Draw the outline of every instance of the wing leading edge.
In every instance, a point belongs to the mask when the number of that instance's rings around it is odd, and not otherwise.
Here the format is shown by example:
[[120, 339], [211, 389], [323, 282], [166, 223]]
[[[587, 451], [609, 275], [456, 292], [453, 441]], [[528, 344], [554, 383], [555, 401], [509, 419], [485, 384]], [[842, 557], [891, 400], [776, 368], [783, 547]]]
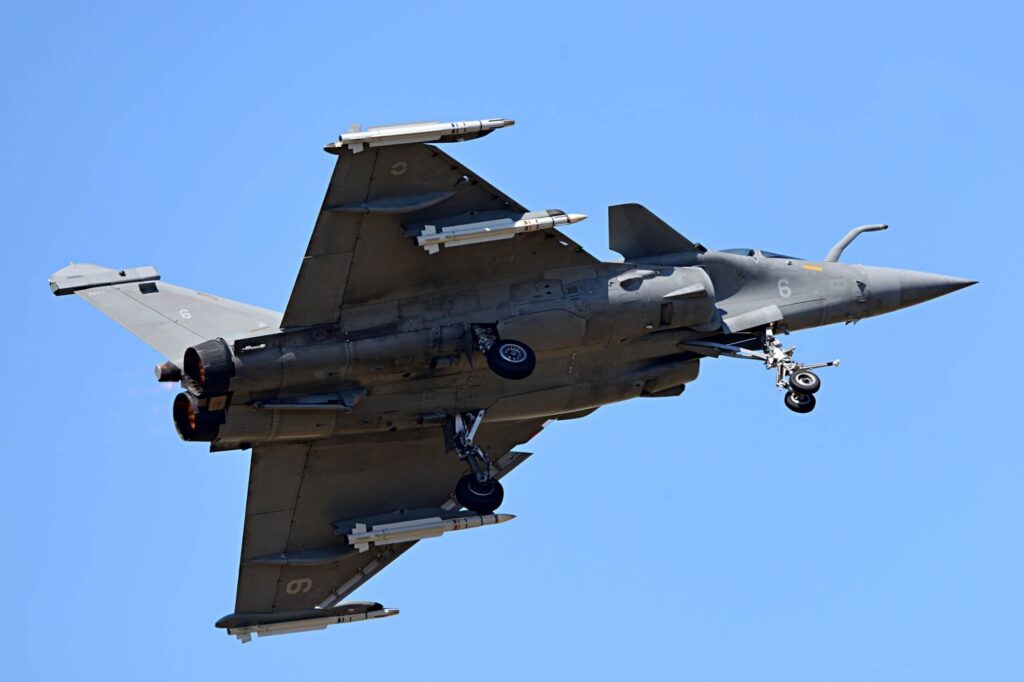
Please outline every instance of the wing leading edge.
[[517, 219], [529, 211], [448, 155], [433, 146], [417, 143], [367, 149], [359, 153], [340, 153], [282, 322], [284, 328], [338, 322], [345, 306], [399, 298], [412, 292], [452, 290], [481, 281], [530, 275], [545, 269], [595, 263], [595, 259], [569, 238], [553, 229], [524, 233], [505, 241], [474, 244], [469, 254], [445, 249], [431, 255], [418, 245], [415, 237], [425, 226]]

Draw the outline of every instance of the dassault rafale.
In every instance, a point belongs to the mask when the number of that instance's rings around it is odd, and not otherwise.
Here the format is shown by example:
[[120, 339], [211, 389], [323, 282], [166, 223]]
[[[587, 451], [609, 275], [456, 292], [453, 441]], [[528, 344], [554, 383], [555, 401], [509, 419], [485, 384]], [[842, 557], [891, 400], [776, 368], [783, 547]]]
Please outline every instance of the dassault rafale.
[[755, 248], [713, 250], [686, 238], [638, 203], [608, 208], [609, 243], [622, 262], [601, 262], [560, 231], [587, 216], [555, 210], [529, 211], [434, 145], [479, 138], [515, 123], [507, 119], [353, 128], [324, 149], [338, 158], [284, 314], [166, 283], [152, 266], [121, 270], [77, 263], [53, 273], [48, 284], [56, 296], [76, 294], [140, 338], [168, 360], [156, 367], [157, 379], [182, 384], [172, 406], [173, 423], [183, 440], [208, 443], [211, 451], [252, 450], [235, 610], [215, 624], [242, 640], [394, 615], [397, 610], [344, 598], [417, 542], [452, 531], [501, 523], [514, 517], [497, 511], [503, 500], [502, 477], [530, 456], [516, 449], [553, 421], [584, 417], [603, 405], [632, 398], [678, 396], [698, 375], [701, 359], [723, 357], [753, 359], [768, 368], [788, 410], [812, 412], [822, 383], [814, 370], [839, 362], [799, 363], [780, 337], [794, 331], [881, 315], [944, 295], [975, 283], [949, 276], [839, 262], [843, 251], [860, 233], [887, 228], [876, 224], [853, 229], [820, 260], [805, 260]]

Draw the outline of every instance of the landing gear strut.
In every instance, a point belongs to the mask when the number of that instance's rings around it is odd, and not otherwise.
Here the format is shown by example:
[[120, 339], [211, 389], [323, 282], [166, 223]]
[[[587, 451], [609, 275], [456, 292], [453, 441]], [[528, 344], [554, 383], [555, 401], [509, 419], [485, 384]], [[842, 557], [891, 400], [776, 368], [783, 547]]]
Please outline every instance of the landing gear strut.
[[793, 358], [795, 347], [783, 348], [781, 341], [777, 338], [774, 327], [770, 325], [759, 336], [763, 348], [760, 353], [743, 348], [714, 342], [698, 341], [691, 341], [686, 345], [711, 349], [714, 355], [758, 360], [764, 363], [765, 367], [776, 371], [776, 386], [787, 392], [784, 401], [787, 408], [798, 413], [809, 413], [816, 407], [815, 395], [821, 387], [821, 380], [812, 370], [825, 367], [839, 366], [839, 359], [823, 363], [805, 364], [796, 362]]
[[775, 334], [773, 327], [768, 326], [761, 337], [764, 354], [759, 358], [764, 361], [766, 368], [776, 370], [776, 386], [787, 391], [784, 402], [787, 408], [798, 413], [809, 413], [816, 407], [815, 393], [821, 388], [821, 379], [811, 370], [824, 367], [838, 366], [838, 360], [823, 363], [807, 364], [798, 363], [793, 358], [795, 347], [784, 349], [781, 342]]
[[503, 488], [500, 483], [494, 476], [494, 470], [490, 459], [484, 450], [472, 442], [486, 410], [479, 410], [474, 412], [459, 413], [454, 416], [454, 445], [460, 459], [466, 461], [471, 471], [457, 482], [455, 491], [456, 499], [463, 507], [481, 514], [489, 514], [496, 510], [503, 500]]

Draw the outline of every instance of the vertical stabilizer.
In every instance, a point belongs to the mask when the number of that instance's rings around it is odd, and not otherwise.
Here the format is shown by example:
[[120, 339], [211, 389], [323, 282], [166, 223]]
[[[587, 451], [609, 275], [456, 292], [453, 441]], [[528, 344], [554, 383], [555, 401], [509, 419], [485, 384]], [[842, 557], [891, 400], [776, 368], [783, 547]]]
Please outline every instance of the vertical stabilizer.
[[158, 272], [151, 266], [121, 270], [116, 270], [89, 264], [73, 264], [53, 274], [49, 282], [52, 291], [59, 296], [76, 294], [172, 361], [179, 361], [187, 348], [203, 341], [215, 338], [233, 339], [279, 329], [281, 317], [279, 313], [163, 282]]

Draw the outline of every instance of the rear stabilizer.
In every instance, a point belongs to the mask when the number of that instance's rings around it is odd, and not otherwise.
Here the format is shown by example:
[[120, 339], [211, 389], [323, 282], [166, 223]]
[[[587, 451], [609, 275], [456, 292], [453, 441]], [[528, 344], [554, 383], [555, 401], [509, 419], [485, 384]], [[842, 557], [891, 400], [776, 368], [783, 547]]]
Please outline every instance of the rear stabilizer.
[[54, 273], [48, 281], [51, 289], [57, 297], [75, 293], [170, 360], [179, 361], [188, 347], [213, 338], [223, 338], [229, 342], [237, 338], [280, 328], [281, 313], [222, 298], [160, 281], [160, 275], [152, 266], [115, 270], [91, 264], [73, 264]]

